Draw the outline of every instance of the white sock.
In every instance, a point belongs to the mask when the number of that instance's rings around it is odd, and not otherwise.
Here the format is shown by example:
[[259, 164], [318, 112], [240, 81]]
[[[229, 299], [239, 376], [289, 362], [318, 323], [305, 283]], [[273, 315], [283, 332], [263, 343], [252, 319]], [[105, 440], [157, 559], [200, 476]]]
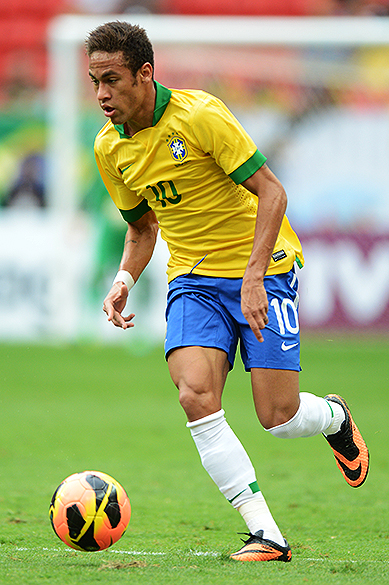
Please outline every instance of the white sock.
[[251, 500], [240, 506], [239, 511], [245, 521], [250, 533], [254, 534], [260, 530], [264, 531], [263, 537], [284, 546], [284, 539], [276, 524], [264, 499], [261, 493], [259, 493], [260, 497]]
[[341, 425], [345, 419], [345, 413], [341, 405], [337, 403], [332, 401], [328, 401], [327, 403], [330, 408], [332, 413], [332, 417], [330, 425], [322, 432], [325, 436], [337, 433], [340, 429]]
[[[224, 409], [198, 420], [187, 423], [199, 453], [203, 466], [229, 502], [239, 511], [243, 509], [242, 515], [244, 519], [248, 518], [248, 527], [250, 531], [264, 529], [264, 537], [284, 545], [284, 540], [274, 520], [260, 491], [256, 480], [255, 471], [245, 450], [225, 419]], [[244, 506], [249, 502], [253, 503], [249, 506]]]
[[324, 399], [309, 393], [302, 392], [300, 395], [300, 405], [298, 411], [290, 420], [285, 423], [266, 430], [275, 436], [281, 438], [287, 438], [310, 437], [322, 433], [331, 434], [338, 431], [345, 417], [344, 412], [341, 406], [335, 403], [331, 402], [331, 404]]

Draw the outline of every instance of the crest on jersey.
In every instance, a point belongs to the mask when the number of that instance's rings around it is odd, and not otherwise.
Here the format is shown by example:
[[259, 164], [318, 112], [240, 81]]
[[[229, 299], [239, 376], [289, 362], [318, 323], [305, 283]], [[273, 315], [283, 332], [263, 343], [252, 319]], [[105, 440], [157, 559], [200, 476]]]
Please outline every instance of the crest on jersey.
[[185, 140], [176, 135], [169, 140], [168, 145], [172, 158], [177, 162], [182, 162], [186, 158], [188, 153], [186, 144]]

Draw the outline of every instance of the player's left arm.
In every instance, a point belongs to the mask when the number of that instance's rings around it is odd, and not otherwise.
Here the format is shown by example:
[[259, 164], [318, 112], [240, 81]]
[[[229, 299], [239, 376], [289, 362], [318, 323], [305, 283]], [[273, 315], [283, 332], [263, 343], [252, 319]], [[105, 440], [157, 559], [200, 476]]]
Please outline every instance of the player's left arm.
[[258, 208], [253, 246], [243, 279], [241, 294], [241, 303], [242, 311], [251, 328], [259, 341], [264, 341], [261, 331], [267, 324], [268, 301], [264, 285], [264, 277], [268, 268], [287, 205], [287, 196], [281, 183], [265, 163], [259, 170], [242, 183], [244, 187], [258, 197]]

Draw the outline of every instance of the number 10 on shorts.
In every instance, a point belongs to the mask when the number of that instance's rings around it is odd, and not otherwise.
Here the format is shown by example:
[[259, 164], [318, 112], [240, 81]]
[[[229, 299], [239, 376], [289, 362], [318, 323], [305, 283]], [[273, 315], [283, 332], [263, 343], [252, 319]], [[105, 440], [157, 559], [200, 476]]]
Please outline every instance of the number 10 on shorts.
[[299, 326], [298, 313], [296, 307], [294, 303], [291, 299], [285, 298], [280, 303], [279, 299], [274, 298], [270, 304], [274, 309], [276, 316], [281, 335], [285, 335], [286, 330], [293, 334], [297, 334], [299, 331]]

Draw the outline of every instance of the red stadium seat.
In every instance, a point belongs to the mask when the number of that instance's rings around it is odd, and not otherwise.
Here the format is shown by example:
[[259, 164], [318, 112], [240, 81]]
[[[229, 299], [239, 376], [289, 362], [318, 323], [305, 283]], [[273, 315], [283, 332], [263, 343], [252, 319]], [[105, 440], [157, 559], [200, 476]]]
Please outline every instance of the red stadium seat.
[[[24, 75], [25, 81], [44, 88], [47, 65], [47, 26], [51, 18], [60, 13], [68, 11], [71, 7], [71, 0], [6, 0], [0, 2], [0, 84], [3, 88], [19, 76]], [[0, 101], [4, 98], [4, 90], [0, 96]], [[21, 67], [25, 59], [25, 66]]]
[[42, 19], [33, 19], [25, 17], [13, 18], [7, 17], [9, 18], [0, 19], [0, 46], [2, 51], [26, 48], [30, 48], [40, 46], [44, 46], [46, 43], [46, 39], [47, 21]]
[[0, 19], [5, 15], [29, 17], [30, 16], [39, 16], [43, 18], [48, 18], [65, 11], [69, 10], [71, 7], [69, 0], [6, 0], [1, 2], [0, 3]]
[[328, 8], [334, 4], [328, 0], [224, 0], [163, 0], [161, 4], [160, 8], [168, 12], [181, 14], [226, 15], [243, 15], [294, 16], [312, 14], [323, 14], [326, 10], [326, 4]]

